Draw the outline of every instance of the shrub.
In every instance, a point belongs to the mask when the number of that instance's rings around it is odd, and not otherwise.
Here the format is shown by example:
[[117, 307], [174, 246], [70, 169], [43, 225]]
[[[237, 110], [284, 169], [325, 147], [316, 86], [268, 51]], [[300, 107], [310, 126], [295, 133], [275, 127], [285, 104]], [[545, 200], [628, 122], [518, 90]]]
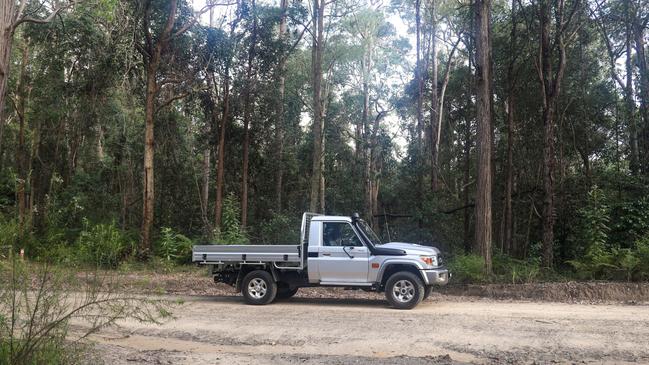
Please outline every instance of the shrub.
[[160, 237], [157, 243], [155, 252], [158, 257], [168, 262], [179, 263], [186, 263], [191, 262], [192, 244], [192, 240], [182, 234], [175, 232], [170, 227], [162, 227]]
[[216, 244], [225, 244], [230, 245], [241, 244], [245, 244], [249, 242], [246, 232], [240, 228], [240, 213], [239, 204], [234, 194], [231, 193], [223, 202], [223, 207], [221, 225], [220, 229], [215, 230], [214, 236]]
[[[106, 279], [93, 274], [81, 281], [73, 272], [65, 271], [46, 265], [33, 266], [15, 259], [8, 261], [0, 261], [0, 308], [0, 364], [29, 365], [95, 363], [87, 357], [84, 339], [89, 335], [114, 324], [117, 320], [131, 318], [141, 321], [157, 323], [168, 314], [169, 303], [159, 300], [151, 300], [115, 292], [116, 285], [108, 285]], [[84, 323], [76, 327], [74, 332], [68, 331], [71, 322]]]
[[128, 240], [119, 228], [117, 228], [114, 222], [107, 224], [99, 224], [92, 226], [84, 218], [84, 228], [77, 240], [77, 245], [79, 252], [79, 261], [84, 264], [93, 265], [104, 268], [116, 268], [121, 260], [130, 253], [133, 252], [133, 243]]
[[635, 243], [635, 254], [638, 260], [636, 267], [636, 279], [641, 280], [645, 280], [649, 279], [649, 234], [641, 239], [637, 240]]
[[481, 256], [473, 254], [467, 255], [459, 255], [450, 260], [448, 267], [453, 276], [453, 280], [462, 283], [476, 283], [485, 282], [487, 279], [484, 274], [484, 261]]
[[494, 274], [499, 281], [513, 283], [511, 284], [522, 283], [528, 283], [538, 281], [541, 272], [539, 259], [521, 260], [504, 255], [495, 255], [493, 259], [493, 270]]
[[279, 244], [298, 243], [300, 238], [300, 234], [299, 230], [300, 224], [297, 222], [282, 214], [274, 214], [272, 218], [262, 223], [260, 231], [261, 235], [261, 240], [265, 243]]

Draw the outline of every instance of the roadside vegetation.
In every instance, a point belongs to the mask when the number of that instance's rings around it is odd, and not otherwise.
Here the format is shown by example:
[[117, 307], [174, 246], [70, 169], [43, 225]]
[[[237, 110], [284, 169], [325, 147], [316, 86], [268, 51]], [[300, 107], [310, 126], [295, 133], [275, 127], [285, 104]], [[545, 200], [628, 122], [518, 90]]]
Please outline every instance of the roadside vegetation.
[[528, 282], [554, 280], [604, 280], [641, 281], [649, 279], [649, 164], [643, 156], [649, 155], [649, 75], [646, 45], [649, 16], [645, 0], [530, 2], [475, 2], [473, 7], [442, 0], [373, 2], [361, 0], [299, 2], [209, 1], [199, 10], [186, 0], [153, 1], [39, 2], [27, 0], [0, 8], [12, 22], [1, 38], [0, 123], [0, 256], [16, 257], [22, 249], [27, 261], [81, 270], [96, 268], [125, 271], [148, 267], [168, 271], [189, 263], [191, 244], [295, 243], [299, 236], [299, 220], [303, 211], [345, 215], [359, 211], [384, 240], [432, 244], [442, 249], [457, 282]]

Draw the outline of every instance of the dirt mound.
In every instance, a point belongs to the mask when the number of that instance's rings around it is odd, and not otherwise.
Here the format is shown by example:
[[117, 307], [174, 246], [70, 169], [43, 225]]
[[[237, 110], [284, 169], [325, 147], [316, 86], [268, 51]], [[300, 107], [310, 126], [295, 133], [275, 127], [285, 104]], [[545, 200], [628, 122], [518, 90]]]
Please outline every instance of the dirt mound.
[[506, 284], [464, 285], [451, 285], [439, 289], [438, 292], [448, 295], [473, 296], [497, 299], [522, 299], [561, 302], [592, 302], [596, 303], [609, 302], [640, 303], [649, 302], [649, 283], [592, 282], [563, 282], [559, 283]]

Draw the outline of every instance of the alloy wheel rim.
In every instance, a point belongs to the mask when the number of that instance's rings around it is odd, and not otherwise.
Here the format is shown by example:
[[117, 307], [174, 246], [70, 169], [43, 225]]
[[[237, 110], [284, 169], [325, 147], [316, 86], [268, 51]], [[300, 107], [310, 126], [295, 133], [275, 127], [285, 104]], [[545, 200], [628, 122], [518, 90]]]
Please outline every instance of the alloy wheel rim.
[[406, 303], [412, 300], [415, 295], [415, 289], [413, 284], [408, 280], [398, 280], [393, 287], [393, 295], [398, 301], [402, 303]]
[[249, 283], [248, 288], [248, 292], [250, 296], [256, 299], [260, 299], [262, 298], [266, 295], [267, 289], [267, 285], [265, 281], [263, 279], [259, 278], [253, 278]]

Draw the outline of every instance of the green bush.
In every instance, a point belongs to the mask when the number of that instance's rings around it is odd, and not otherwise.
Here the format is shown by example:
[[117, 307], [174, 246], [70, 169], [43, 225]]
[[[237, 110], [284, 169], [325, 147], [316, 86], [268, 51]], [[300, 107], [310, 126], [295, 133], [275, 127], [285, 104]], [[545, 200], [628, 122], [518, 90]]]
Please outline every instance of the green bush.
[[187, 263], [191, 262], [192, 245], [193, 243], [191, 239], [179, 233], [175, 232], [170, 227], [162, 227], [160, 237], [157, 243], [155, 249], [156, 256], [168, 262], [179, 263]]
[[484, 261], [481, 256], [473, 254], [467, 255], [459, 255], [452, 258], [448, 264], [449, 270], [453, 276], [453, 281], [463, 283], [479, 283], [487, 281], [484, 272]]
[[[147, 323], [158, 323], [169, 316], [170, 302], [118, 292], [119, 283], [104, 275], [98, 275], [96, 271], [81, 279], [74, 270], [63, 270], [54, 266], [28, 263], [15, 258], [12, 260], [0, 261], [0, 282], [7, 285], [0, 285], [0, 364], [24, 365], [57, 364], [90, 364], [97, 363], [87, 351], [88, 343], [84, 341], [90, 335], [115, 324], [118, 319], [131, 319]], [[77, 326], [70, 332], [70, 324], [82, 322], [84, 326]]]
[[249, 240], [245, 231], [240, 227], [240, 213], [239, 204], [234, 194], [231, 193], [223, 202], [223, 207], [221, 225], [220, 229], [216, 229], [214, 234], [215, 242], [218, 244], [223, 244], [232, 245], [249, 243]]
[[493, 272], [499, 282], [506, 282], [514, 284], [535, 282], [539, 279], [541, 272], [539, 259], [521, 260], [504, 255], [495, 255], [493, 259]]
[[78, 237], [76, 245], [79, 251], [79, 262], [85, 264], [105, 268], [117, 268], [121, 259], [125, 258], [129, 254], [133, 252], [134, 246], [122, 232], [113, 222], [109, 224], [99, 224], [92, 226], [84, 218], [84, 228]]
[[260, 231], [261, 235], [261, 240], [263, 243], [278, 244], [294, 244], [299, 242], [300, 236], [299, 228], [301, 223], [291, 219], [287, 216], [282, 214], [274, 214], [272, 218], [262, 223]]

